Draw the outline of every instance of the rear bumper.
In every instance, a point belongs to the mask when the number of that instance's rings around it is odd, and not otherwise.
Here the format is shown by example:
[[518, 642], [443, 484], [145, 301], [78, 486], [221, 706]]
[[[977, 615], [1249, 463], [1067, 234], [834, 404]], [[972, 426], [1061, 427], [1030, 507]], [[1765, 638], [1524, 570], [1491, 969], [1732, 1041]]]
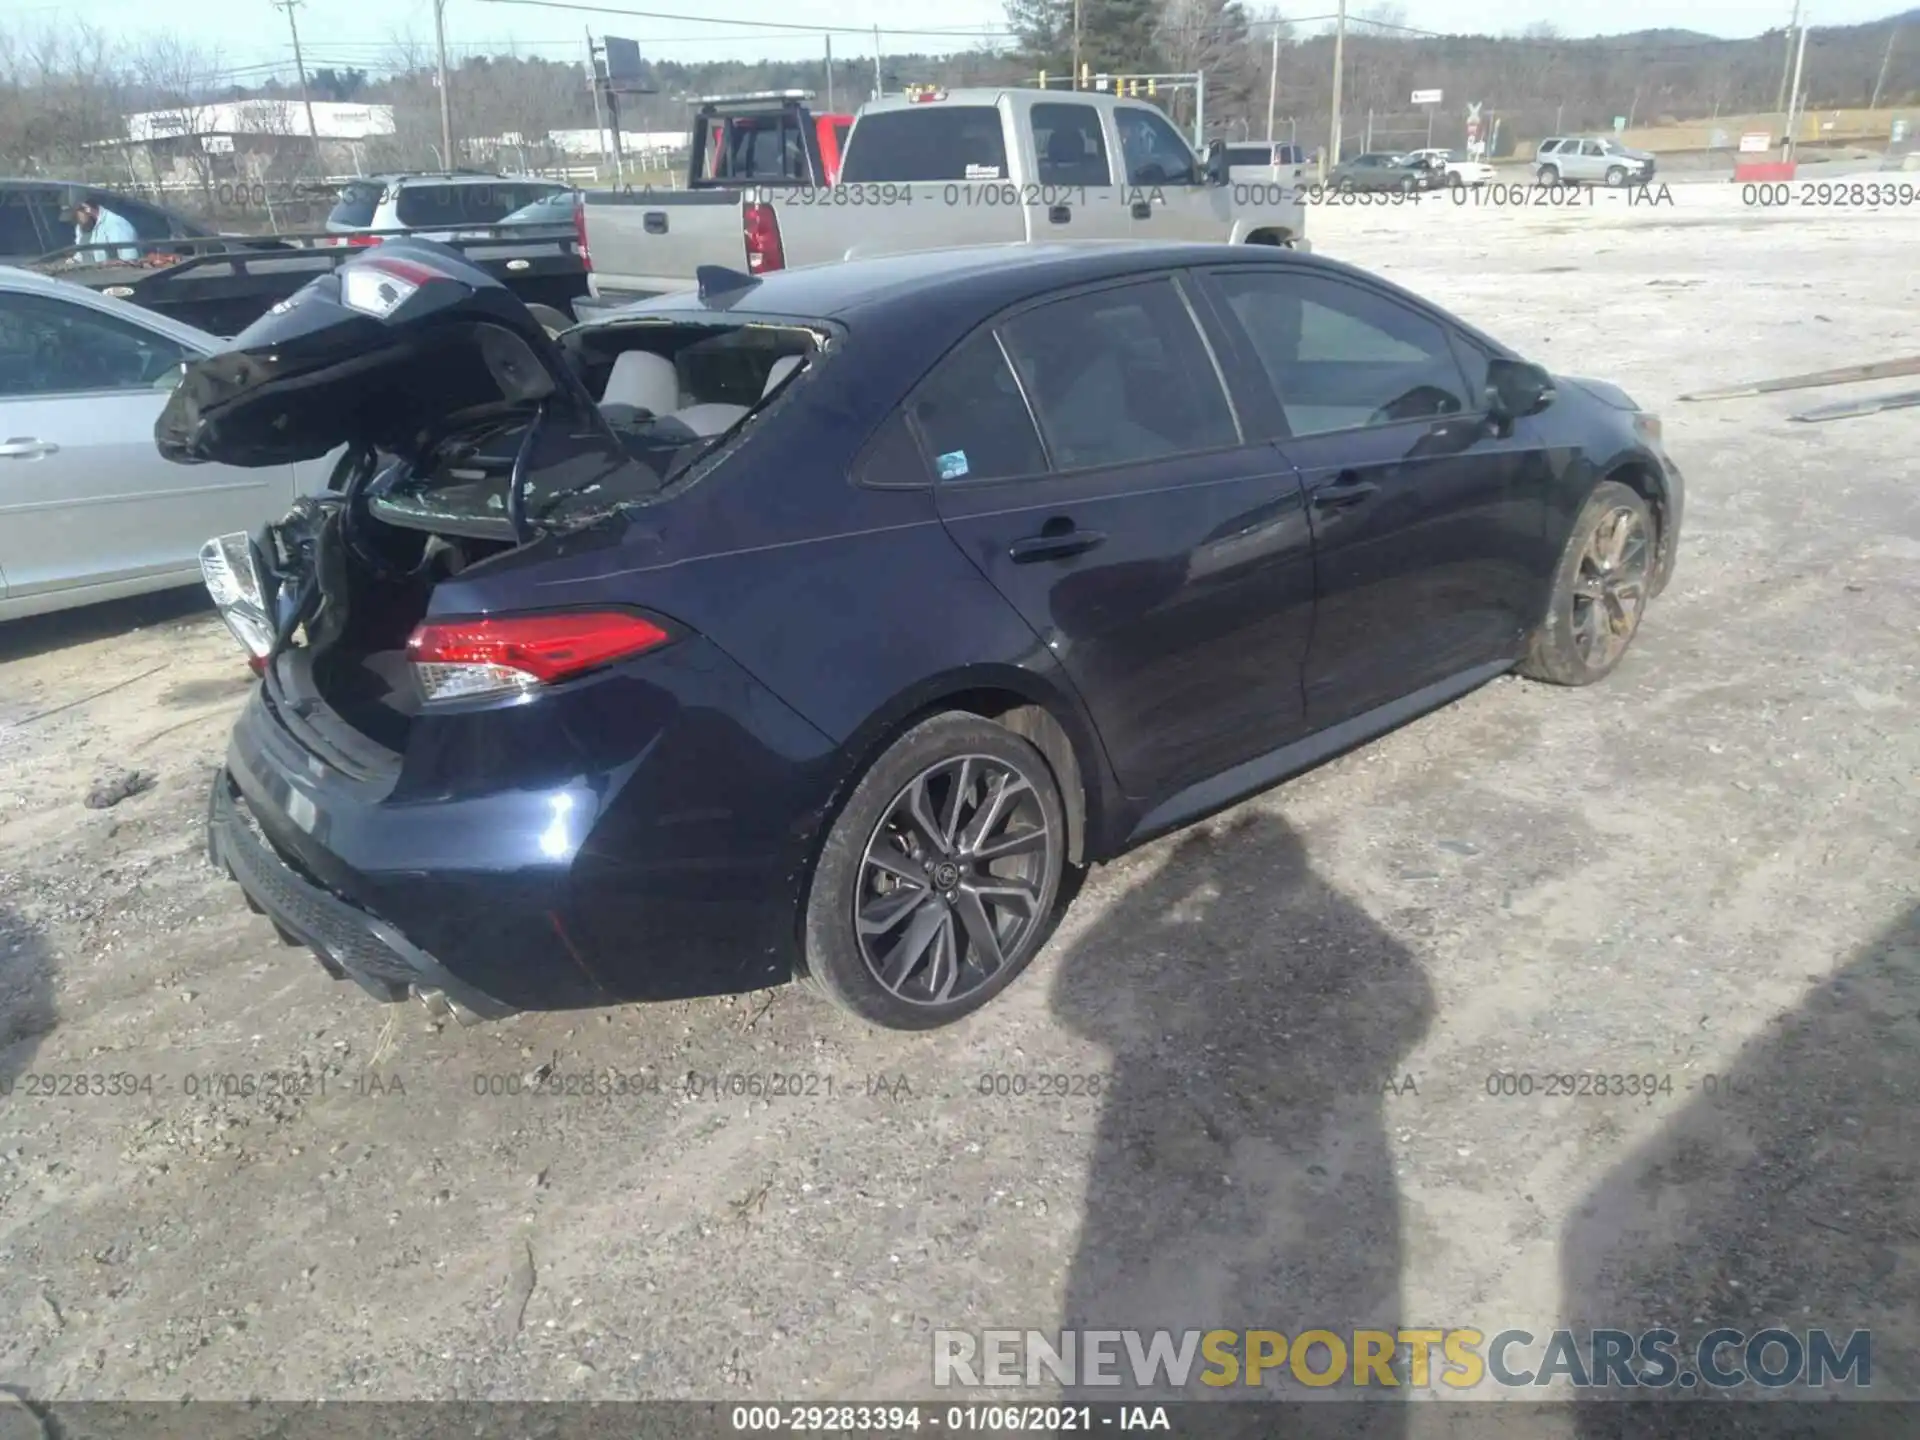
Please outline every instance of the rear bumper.
[[282, 858], [260, 830], [226, 767], [217, 771], [210, 793], [207, 842], [209, 861], [239, 883], [251, 906], [267, 916], [284, 935], [307, 947], [335, 979], [351, 979], [376, 998], [390, 1002], [437, 993], [480, 1020], [501, 1019], [516, 1012], [513, 1007], [464, 982], [389, 925], [323, 889]]

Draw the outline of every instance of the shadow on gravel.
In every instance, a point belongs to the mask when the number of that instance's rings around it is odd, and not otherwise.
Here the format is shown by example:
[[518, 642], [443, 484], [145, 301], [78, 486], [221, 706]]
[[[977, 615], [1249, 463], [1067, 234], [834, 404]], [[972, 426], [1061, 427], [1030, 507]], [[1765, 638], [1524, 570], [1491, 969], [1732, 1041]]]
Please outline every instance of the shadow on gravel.
[[[0, 904], [0, 1091], [12, 1092], [19, 1077], [29, 1070], [41, 1038], [57, 1026], [57, 1017], [53, 996], [53, 973], [51, 960], [42, 937], [12, 908]], [[8, 1105], [25, 1103], [8, 1095]]]
[[[1351, 901], [1315, 876], [1297, 834], [1277, 816], [1249, 812], [1188, 833], [1152, 877], [1125, 896], [1064, 956], [1052, 1002], [1063, 1023], [1111, 1050], [1112, 1078], [1093, 1155], [1081, 1242], [1068, 1281], [1063, 1327], [1078, 1329], [1274, 1329], [1291, 1336], [1308, 1329], [1396, 1328], [1402, 1323], [1400, 1207], [1386, 1132], [1395, 1098], [1384, 1090], [1430, 1022], [1435, 1004], [1421, 965]], [[1317, 1392], [1269, 1371], [1263, 1390], [1198, 1384], [1206, 1363], [1197, 1357], [1183, 1394], [1190, 1398], [1250, 1399], [1325, 1395], [1355, 1395], [1345, 1386]], [[1402, 1436], [1407, 1406], [1348, 1406], [1315, 1433]], [[1078, 1389], [1075, 1400], [1173, 1397], [1172, 1389], [1135, 1390], [1122, 1348], [1123, 1386]], [[1324, 1370], [1329, 1356], [1316, 1348], [1310, 1366]]]
[[125, 599], [98, 603], [0, 624], [0, 663], [118, 636], [147, 627], [171, 625], [216, 614], [205, 586], [197, 584]]
[[[1743, 1049], [1707, 1093], [1702, 1081], [1659, 1135], [1610, 1174], [1571, 1215], [1562, 1238], [1564, 1322], [1574, 1328], [1673, 1329], [1681, 1371], [1694, 1370], [1697, 1343], [1718, 1326], [1741, 1331], [1827, 1329], [1841, 1351], [1855, 1329], [1872, 1330], [1872, 1399], [1914, 1398], [1920, 1391], [1920, 908], [1915, 908]], [[1720, 1434], [1720, 1411], [1746, 1411], [1747, 1435], [1784, 1435], [1790, 1418], [1808, 1435], [1915, 1434], [1913, 1408], [1852, 1404], [1775, 1408], [1761, 1421], [1751, 1406], [1687, 1406], [1685, 1434]], [[1676, 1433], [1674, 1407], [1617, 1402], [1582, 1406], [1582, 1440]], [[1799, 1387], [1771, 1391], [1773, 1398], [1857, 1398], [1861, 1393], [1844, 1381], [1822, 1393]], [[1717, 1351], [1722, 1369], [1747, 1368], [1743, 1345]], [[1786, 1352], [1774, 1346], [1764, 1363], [1778, 1368]], [[1769, 1392], [1748, 1385], [1738, 1393], [1759, 1399]], [[1703, 1383], [1675, 1395], [1714, 1393]]]

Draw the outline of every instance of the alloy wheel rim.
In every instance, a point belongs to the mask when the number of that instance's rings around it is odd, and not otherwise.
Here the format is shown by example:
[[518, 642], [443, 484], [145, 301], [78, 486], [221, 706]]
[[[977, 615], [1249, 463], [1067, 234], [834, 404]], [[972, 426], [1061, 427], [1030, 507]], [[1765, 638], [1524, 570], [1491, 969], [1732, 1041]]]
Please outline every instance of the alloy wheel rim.
[[1635, 633], [1645, 599], [1651, 548], [1644, 519], [1633, 507], [1617, 506], [1603, 515], [1590, 532], [1573, 585], [1573, 637], [1582, 660], [1590, 667], [1604, 667], [1616, 661]]
[[865, 847], [855, 889], [853, 916], [855, 938], [871, 974], [889, 994], [914, 1005], [946, 1004], [967, 997], [1020, 957], [1042, 921], [1044, 891], [1054, 870], [1057, 842], [1032, 779], [1000, 757], [970, 754], [946, 759], [922, 771], [893, 798]]

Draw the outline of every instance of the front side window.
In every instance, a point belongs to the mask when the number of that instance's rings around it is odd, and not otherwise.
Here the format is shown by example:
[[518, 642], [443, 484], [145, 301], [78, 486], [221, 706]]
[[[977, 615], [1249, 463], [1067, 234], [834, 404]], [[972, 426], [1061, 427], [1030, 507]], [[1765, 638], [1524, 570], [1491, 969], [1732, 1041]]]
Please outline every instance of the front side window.
[[1147, 186], [1198, 183], [1198, 176], [1194, 154], [1170, 123], [1157, 111], [1139, 106], [1119, 106], [1113, 111], [1120, 136], [1129, 184]]
[[0, 396], [25, 397], [159, 388], [169, 382], [174, 370], [191, 352], [177, 342], [114, 317], [69, 302], [35, 295], [0, 294]]
[[908, 410], [931, 472], [941, 480], [1000, 479], [1036, 474], [1046, 470], [1046, 458], [1020, 387], [991, 331], [981, 330], [949, 354], [909, 402]]
[[1055, 470], [1121, 465], [1235, 445], [1239, 438], [1234, 416], [1208, 349], [1175, 283], [1163, 279], [1100, 290], [1038, 306], [1008, 321], [1000, 331], [1038, 418]]
[[1458, 414], [1475, 408], [1446, 331], [1435, 321], [1377, 292], [1318, 277], [1255, 272], [1233, 272], [1216, 276], [1218, 286], [1273, 387], [1293, 436], [1303, 436]]
[[1037, 165], [1037, 178], [1041, 184], [1067, 186], [1104, 186], [1111, 183], [1111, 173], [1098, 112], [1089, 105], [1063, 103], [1042, 103], [1032, 106], [1029, 122]]

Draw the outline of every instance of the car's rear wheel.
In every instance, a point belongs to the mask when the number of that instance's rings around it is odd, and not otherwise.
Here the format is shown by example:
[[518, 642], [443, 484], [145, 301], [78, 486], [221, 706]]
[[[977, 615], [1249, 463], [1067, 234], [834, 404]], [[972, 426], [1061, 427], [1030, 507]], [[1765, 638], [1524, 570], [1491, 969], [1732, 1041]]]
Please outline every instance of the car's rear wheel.
[[1622, 483], [1604, 480], [1591, 494], [1573, 528], [1554, 577], [1548, 613], [1531, 637], [1519, 669], [1531, 678], [1572, 686], [1592, 684], [1616, 668], [1637, 632], [1651, 585], [1657, 540], [1654, 519], [1645, 498]]
[[1562, 183], [1560, 172], [1557, 167], [1550, 165], [1541, 166], [1537, 173], [1537, 182], [1543, 186], [1556, 186]]
[[1067, 851], [1064, 809], [1053, 770], [1036, 747], [1004, 727], [972, 714], [947, 713], [919, 723], [888, 747], [862, 776], [830, 830], [812, 879], [804, 922], [804, 979], [838, 1006], [876, 1025], [905, 1030], [934, 1028], [958, 1020], [992, 1000], [1031, 960], [1051, 932]]

